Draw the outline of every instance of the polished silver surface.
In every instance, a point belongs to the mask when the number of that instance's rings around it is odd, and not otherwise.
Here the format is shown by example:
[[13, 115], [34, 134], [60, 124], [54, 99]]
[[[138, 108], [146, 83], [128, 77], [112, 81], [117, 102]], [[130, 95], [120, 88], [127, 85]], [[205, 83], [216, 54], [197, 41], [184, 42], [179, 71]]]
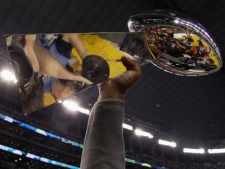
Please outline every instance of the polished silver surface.
[[222, 66], [222, 58], [219, 49], [217, 45], [213, 39], [207, 31], [201, 24], [185, 15], [181, 13], [173, 11], [167, 10], [154, 10], [147, 13], [135, 15], [130, 17], [128, 21], [128, 27], [130, 32], [145, 32], [146, 40], [146, 44], [150, 51], [151, 55], [151, 62], [158, 67], [168, 72], [179, 75], [190, 76], [197, 76], [206, 75], [218, 71]]
[[[152, 63], [163, 70], [177, 75], [192, 76], [197, 76], [206, 75], [218, 71], [222, 65], [222, 59], [218, 48], [215, 42], [207, 32], [205, 28], [197, 22], [182, 14], [172, 11], [157, 10], [144, 14], [135, 15], [131, 17], [128, 22], [129, 32], [94, 33], [78, 34], [74, 33], [25, 35], [11, 35], [6, 36], [6, 42], [14, 71], [17, 81], [17, 86], [19, 90], [23, 107], [24, 113], [29, 114], [37, 110], [57, 102], [65, 99], [91, 86], [91, 84], [97, 84], [108, 79], [116, 76], [125, 71], [125, 68], [121, 62], [121, 56], [135, 57], [139, 59], [142, 65]], [[30, 105], [34, 105], [32, 109]]]
[[121, 61], [121, 57], [125, 56], [130, 57], [135, 57], [139, 59], [142, 65], [150, 62], [149, 58], [150, 54], [148, 49], [145, 44], [145, 34], [141, 32], [137, 33], [124, 32], [124, 33], [113, 32], [111, 33], [93, 33], [79, 34], [75, 33], [55, 34], [19, 35], [10, 35], [6, 36], [6, 42], [13, 69], [16, 77], [17, 85], [19, 91], [24, 113], [27, 115], [33, 112], [57, 102], [66, 100], [73, 95], [94, 85], [116, 76], [127, 70]]

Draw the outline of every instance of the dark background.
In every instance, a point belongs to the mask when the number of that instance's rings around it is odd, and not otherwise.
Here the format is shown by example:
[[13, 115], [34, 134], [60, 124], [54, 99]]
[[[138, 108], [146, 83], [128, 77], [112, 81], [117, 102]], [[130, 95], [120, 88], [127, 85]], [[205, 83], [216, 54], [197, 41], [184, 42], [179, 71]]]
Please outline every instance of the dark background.
[[[143, 66], [143, 77], [128, 93], [126, 99], [126, 121], [131, 124], [140, 126], [147, 131], [151, 132], [157, 138], [162, 138], [176, 141], [179, 147], [198, 147], [203, 146], [207, 148], [224, 147], [225, 127], [224, 121], [225, 119], [225, 82], [224, 67], [218, 72], [207, 76], [197, 77], [183, 77], [167, 73], [150, 64]], [[195, 19], [204, 25], [217, 42], [223, 56], [225, 56], [225, 45], [224, 41], [225, 25], [225, 1], [196, 0], [138, 0], [134, 1], [128, 0], [100, 0], [96, 1], [90, 0], [33, 0], [2, 0], [0, 3], [0, 34], [17, 34], [40, 33], [99, 32], [128, 32], [127, 23], [129, 17], [135, 14], [155, 9], [167, 9], [179, 11]], [[11, 107], [16, 107], [22, 114], [17, 90], [15, 85], [10, 84], [0, 81], [0, 93], [1, 103]], [[92, 88], [77, 95], [84, 100], [84, 105], [91, 107], [96, 101], [98, 92], [96, 87]], [[2, 69], [8, 65], [7, 55], [4, 38], [0, 37], [0, 55], [6, 60], [0, 59], [0, 68]], [[58, 104], [51, 106], [52, 113], [63, 113]]]

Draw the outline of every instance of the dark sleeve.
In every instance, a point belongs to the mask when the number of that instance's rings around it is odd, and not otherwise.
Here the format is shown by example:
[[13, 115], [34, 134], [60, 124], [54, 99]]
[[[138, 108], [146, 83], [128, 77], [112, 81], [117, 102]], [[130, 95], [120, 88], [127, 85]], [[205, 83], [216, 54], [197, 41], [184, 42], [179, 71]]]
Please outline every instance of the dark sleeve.
[[84, 147], [82, 154], [81, 165], [81, 169], [125, 169], [125, 149], [123, 137], [123, 132], [122, 127], [124, 112], [124, 101], [116, 99], [107, 99], [98, 102], [95, 104], [90, 114], [85, 138]]

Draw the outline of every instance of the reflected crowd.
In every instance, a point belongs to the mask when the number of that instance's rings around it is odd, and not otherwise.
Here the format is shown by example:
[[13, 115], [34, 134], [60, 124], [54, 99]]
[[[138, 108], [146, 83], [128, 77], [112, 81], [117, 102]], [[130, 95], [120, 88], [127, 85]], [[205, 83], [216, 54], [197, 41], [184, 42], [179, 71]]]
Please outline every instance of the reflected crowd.
[[209, 71], [214, 69], [217, 67], [216, 62], [214, 58], [214, 54], [210, 46], [202, 39], [192, 32], [176, 27], [158, 26], [157, 28], [146, 31], [147, 37], [147, 42], [151, 50], [155, 56], [157, 60], [159, 60], [163, 62], [167, 65], [182, 71], [186, 70], [191, 71], [197, 70], [200, 71]]

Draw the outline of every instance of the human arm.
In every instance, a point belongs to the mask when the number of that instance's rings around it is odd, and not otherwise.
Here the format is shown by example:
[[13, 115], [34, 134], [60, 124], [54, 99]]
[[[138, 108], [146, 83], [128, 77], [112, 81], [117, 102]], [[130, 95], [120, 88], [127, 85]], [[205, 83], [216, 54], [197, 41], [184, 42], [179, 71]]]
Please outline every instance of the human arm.
[[90, 114], [89, 119], [82, 156], [81, 165], [81, 169], [120, 169], [125, 168], [125, 151], [122, 126], [124, 113], [124, 102], [126, 91], [140, 78], [141, 74], [141, 68], [139, 63], [136, 59], [132, 58], [122, 57], [121, 60], [127, 69], [127, 71], [116, 77], [100, 84], [99, 87], [99, 97], [98, 101], [94, 106]]
[[85, 47], [79, 34], [73, 33], [69, 33], [71, 34], [63, 34], [62, 36], [62, 40], [63, 40], [69, 43], [75, 48], [82, 59], [83, 59], [87, 56], [87, 52]]
[[87, 84], [91, 84], [91, 82], [85, 78], [79, 75], [76, 75], [70, 72], [56, 59], [47, 51], [40, 46], [37, 42], [36, 39], [36, 35], [28, 35], [24, 38], [26, 39], [26, 44], [24, 48], [24, 52], [25, 52], [35, 72], [37, 72], [40, 74], [47, 74], [50, 76], [52, 76], [60, 79], [75, 80], [87, 83]]

